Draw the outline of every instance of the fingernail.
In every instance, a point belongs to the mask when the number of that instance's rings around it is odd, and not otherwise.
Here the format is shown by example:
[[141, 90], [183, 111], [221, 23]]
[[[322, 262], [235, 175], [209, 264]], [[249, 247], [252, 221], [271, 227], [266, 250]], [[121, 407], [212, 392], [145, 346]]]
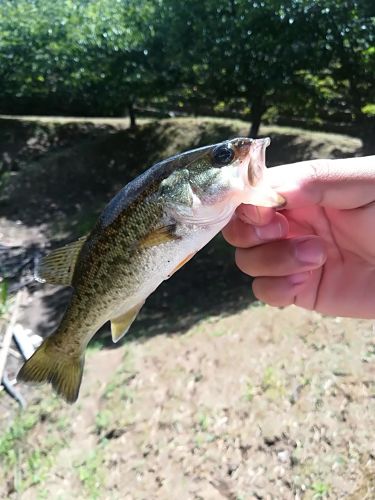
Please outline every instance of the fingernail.
[[320, 239], [316, 238], [311, 238], [306, 240], [302, 240], [297, 243], [295, 247], [295, 253], [296, 257], [301, 263], [306, 264], [322, 264], [325, 257], [325, 253], [323, 245]]
[[281, 238], [283, 235], [283, 228], [280, 222], [275, 221], [270, 223], [263, 226], [255, 226], [255, 232], [257, 236], [260, 240], [272, 240]]
[[297, 273], [289, 276], [288, 279], [288, 280], [292, 286], [293, 284], [294, 286], [302, 284], [307, 281], [307, 280], [310, 276], [310, 272], [305, 272], [301, 273]]
[[252, 217], [249, 216], [247, 212], [249, 210], [248, 206], [245, 207], [241, 206], [237, 209], [237, 214], [240, 219], [244, 222], [248, 224], [256, 224], [260, 222], [261, 220], [258, 207], [251, 207], [251, 211]]

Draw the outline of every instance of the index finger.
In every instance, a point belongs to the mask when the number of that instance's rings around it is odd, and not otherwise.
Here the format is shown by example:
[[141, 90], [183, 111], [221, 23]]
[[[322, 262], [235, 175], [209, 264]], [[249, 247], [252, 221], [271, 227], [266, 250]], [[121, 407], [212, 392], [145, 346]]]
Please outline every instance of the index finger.
[[276, 211], [272, 208], [264, 207], [260, 207], [252, 205], [246, 204], [241, 204], [236, 210], [236, 214], [239, 219], [248, 224], [259, 225], [264, 225], [269, 223], [273, 218]]
[[357, 208], [375, 201], [375, 156], [355, 158], [336, 160], [313, 160], [270, 168], [266, 172], [266, 178], [268, 182], [275, 190], [286, 198], [287, 202], [283, 209], [299, 208], [311, 205], [317, 205], [340, 209], [350, 209]]

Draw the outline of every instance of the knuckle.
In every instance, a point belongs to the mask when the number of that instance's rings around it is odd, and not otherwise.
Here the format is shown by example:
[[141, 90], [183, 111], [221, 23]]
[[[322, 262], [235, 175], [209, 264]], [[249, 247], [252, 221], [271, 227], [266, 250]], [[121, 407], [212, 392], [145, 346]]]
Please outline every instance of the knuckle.
[[314, 203], [319, 204], [322, 202], [324, 195], [324, 188], [327, 183], [328, 185], [332, 176], [331, 169], [331, 160], [323, 160], [322, 159], [310, 161], [308, 167], [308, 172], [301, 184], [302, 189], [308, 194], [310, 199], [314, 200]]

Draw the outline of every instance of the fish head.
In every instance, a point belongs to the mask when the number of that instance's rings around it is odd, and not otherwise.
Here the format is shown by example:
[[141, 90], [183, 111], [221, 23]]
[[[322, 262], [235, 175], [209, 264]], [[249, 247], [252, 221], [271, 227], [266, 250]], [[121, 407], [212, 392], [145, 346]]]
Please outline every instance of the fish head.
[[201, 202], [207, 204], [214, 204], [221, 200], [232, 200], [235, 204], [246, 203], [260, 206], [281, 208], [285, 203], [285, 199], [267, 185], [264, 179], [265, 165], [265, 151], [270, 142], [270, 138], [256, 139], [241, 137], [222, 142], [202, 149], [202, 155], [192, 160], [188, 166], [190, 182], [193, 190], [199, 197]]

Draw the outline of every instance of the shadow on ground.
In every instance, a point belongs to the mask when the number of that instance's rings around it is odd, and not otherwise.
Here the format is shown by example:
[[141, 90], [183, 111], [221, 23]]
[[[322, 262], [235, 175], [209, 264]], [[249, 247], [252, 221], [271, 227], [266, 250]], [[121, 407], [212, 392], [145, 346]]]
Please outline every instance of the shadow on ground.
[[[10, 220], [21, 220], [27, 225], [51, 223], [51, 231], [56, 233], [58, 239], [59, 230], [64, 230], [67, 239], [71, 239], [88, 230], [103, 207], [119, 189], [151, 165], [176, 153], [241, 135], [246, 135], [248, 126], [244, 121], [184, 119], [146, 123], [135, 130], [106, 126], [98, 127], [86, 124], [71, 124], [55, 126], [44, 124], [32, 125], [31, 132], [22, 124], [1, 142], [3, 162], [0, 173], [0, 212]], [[322, 134], [290, 129], [279, 129], [264, 128], [264, 134], [271, 135], [272, 143], [267, 152], [268, 166], [287, 162], [298, 161], [320, 157], [342, 157], [356, 154], [361, 144], [356, 139], [330, 134]]]
[[[67, 124], [17, 123], [13, 120], [0, 122], [3, 133], [0, 143], [3, 161], [0, 172], [0, 214], [13, 222], [20, 220], [25, 226], [38, 227], [52, 241], [51, 248], [59, 246], [88, 232], [105, 205], [120, 188], [154, 163], [178, 152], [247, 134], [248, 124], [240, 121], [205, 119], [183, 119], [148, 122], [134, 130], [109, 125]], [[165, 283], [150, 297], [126, 339], [145, 337], [158, 334], [184, 332], [197, 322], [211, 314], [224, 315], [238, 312], [252, 301], [249, 278], [241, 274], [234, 266], [233, 251], [219, 236], [196, 256], [194, 260]], [[342, 157], [358, 154], [360, 143], [356, 138], [273, 127], [263, 129], [263, 135], [271, 135], [272, 143], [268, 151], [268, 166], [320, 157]], [[36, 313], [37, 331], [46, 336], [56, 327], [69, 297], [69, 290], [39, 288], [34, 296], [39, 296]], [[106, 342], [109, 332], [106, 326], [98, 336]]]
[[[191, 328], [195, 324], [208, 316], [224, 316], [236, 313], [249, 305], [254, 299], [251, 290], [250, 279], [239, 271], [234, 264], [234, 252], [219, 235], [191, 261], [182, 269], [162, 285], [150, 296], [136, 321], [122, 342], [143, 338], [163, 333], [172, 334], [183, 333]], [[50, 334], [59, 322], [70, 296], [70, 288], [60, 289], [44, 294], [41, 298], [41, 305], [48, 313], [37, 325], [38, 332], [43, 336]], [[106, 324], [95, 337], [94, 342], [109, 347], [116, 347], [120, 344], [113, 345], [110, 337], [109, 324]]]

